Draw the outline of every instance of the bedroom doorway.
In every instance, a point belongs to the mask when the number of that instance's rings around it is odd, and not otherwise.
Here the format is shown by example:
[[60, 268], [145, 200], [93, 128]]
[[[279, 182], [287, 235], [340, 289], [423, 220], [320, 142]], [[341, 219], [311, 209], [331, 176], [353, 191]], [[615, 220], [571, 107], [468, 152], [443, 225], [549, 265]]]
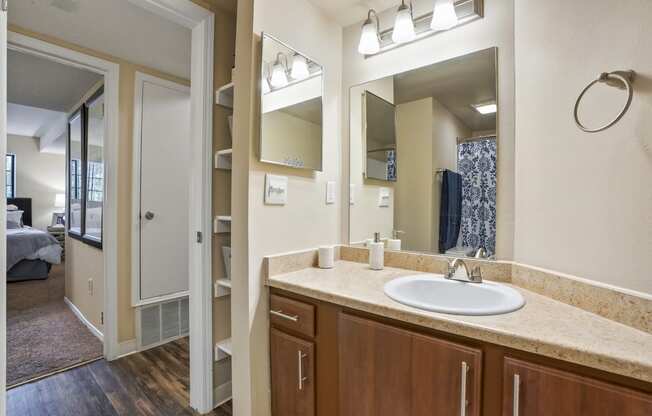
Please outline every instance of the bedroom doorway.
[[[104, 263], [101, 247], [101, 220], [104, 195], [103, 140], [105, 133], [103, 90], [104, 75], [10, 48], [7, 53], [7, 144], [5, 178], [5, 192], [7, 200], [7, 387], [11, 388], [103, 357]], [[75, 238], [71, 238], [81, 223], [84, 231]]]

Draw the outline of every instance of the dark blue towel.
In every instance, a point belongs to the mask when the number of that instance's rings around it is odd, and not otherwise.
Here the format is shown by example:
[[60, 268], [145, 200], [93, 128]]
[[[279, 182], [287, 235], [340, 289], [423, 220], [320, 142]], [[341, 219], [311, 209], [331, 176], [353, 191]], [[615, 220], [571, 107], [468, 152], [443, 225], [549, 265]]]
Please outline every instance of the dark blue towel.
[[458, 173], [448, 170], [443, 171], [440, 212], [439, 237], [439, 250], [441, 254], [447, 250], [456, 246], [460, 230], [461, 222], [462, 194], [462, 176]]

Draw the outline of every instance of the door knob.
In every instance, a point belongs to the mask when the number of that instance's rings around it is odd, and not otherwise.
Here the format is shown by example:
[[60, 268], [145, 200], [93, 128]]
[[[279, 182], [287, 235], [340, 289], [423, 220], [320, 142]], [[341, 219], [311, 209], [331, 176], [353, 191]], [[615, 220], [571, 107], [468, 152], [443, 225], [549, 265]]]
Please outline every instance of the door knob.
[[152, 220], [154, 217], [154, 213], [150, 211], [147, 211], [145, 214], [145, 218], [148, 220]]

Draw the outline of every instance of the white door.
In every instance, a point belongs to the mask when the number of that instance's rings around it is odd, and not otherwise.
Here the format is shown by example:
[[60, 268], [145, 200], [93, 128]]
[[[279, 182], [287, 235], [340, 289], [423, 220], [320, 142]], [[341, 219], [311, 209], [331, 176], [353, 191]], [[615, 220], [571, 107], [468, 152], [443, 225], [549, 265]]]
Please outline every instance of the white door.
[[189, 251], [189, 240], [190, 132], [190, 91], [188, 87], [139, 74], [141, 102], [140, 111], [136, 110], [136, 114], [140, 113], [140, 259], [140, 300], [148, 299], [188, 291], [189, 287], [188, 265]]

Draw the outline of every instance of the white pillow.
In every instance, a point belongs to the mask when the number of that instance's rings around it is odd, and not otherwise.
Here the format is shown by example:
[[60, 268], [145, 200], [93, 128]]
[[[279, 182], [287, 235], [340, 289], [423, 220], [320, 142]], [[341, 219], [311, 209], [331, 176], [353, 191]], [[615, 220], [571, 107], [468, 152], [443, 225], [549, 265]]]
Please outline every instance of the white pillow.
[[9, 204], [8, 206], [7, 204], [7, 211], [17, 211], [19, 209], [18, 206], [17, 206], [13, 204]]
[[20, 210], [15, 210], [13, 211], [8, 211], [7, 214], [7, 222], [9, 223], [13, 223], [17, 224], [22, 227], [22, 216], [24, 211]]

